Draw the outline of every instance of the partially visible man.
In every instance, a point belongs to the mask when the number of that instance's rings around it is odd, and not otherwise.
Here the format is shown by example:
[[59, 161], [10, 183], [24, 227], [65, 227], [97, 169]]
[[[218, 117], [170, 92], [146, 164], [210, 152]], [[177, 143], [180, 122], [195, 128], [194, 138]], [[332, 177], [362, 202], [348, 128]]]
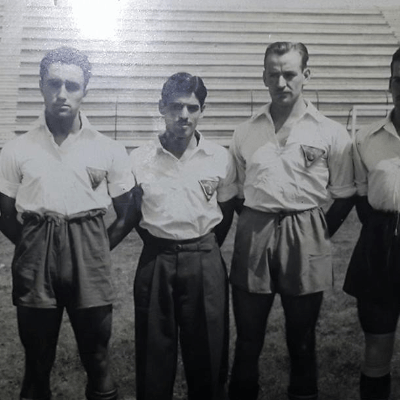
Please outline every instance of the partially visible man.
[[205, 139], [196, 128], [205, 108], [206, 88], [201, 78], [183, 72], [172, 75], [163, 86], [159, 109], [165, 120], [165, 131], [150, 144], [131, 152], [132, 170], [143, 191], [142, 208], [142, 219], [138, 230], [144, 242], [134, 283], [136, 347], [137, 400], [172, 400], [177, 361], [178, 335], [180, 340], [182, 357], [188, 388], [188, 400], [214, 400], [221, 393], [227, 378], [228, 336], [228, 286], [226, 270], [219, 247], [223, 243], [232, 221], [236, 186], [235, 182], [236, 170], [232, 157], [226, 149]]
[[388, 400], [391, 389], [391, 377], [390, 372], [394, 346], [395, 332], [400, 312], [400, 173], [400, 47], [393, 55], [391, 65], [391, 75], [388, 87], [393, 97], [394, 108], [386, 118], [358, 131], [355, 138], [354, 149], [355, 180], [357, 189], [358, 199], [356, 206], [362, 226], [361, 233], [350, 262], [344, 285], [344, 291], [357, 298], [358, 315], [365, 337], [365, 346], [360, 379], [360, 396], [362, 400]]
[[[58, 336], [64, 308], [67, 310], [76, 338], [81, 359], [87, 374], [86, 398], [90, 400], [117, 400], [117, 390], [110, 372], [108, 344], [111, 335], [113, 291], [111, 277], [110, 247], [115, 247], [132, 228], [137, 216], [134, 199], [134, 182], [125, 148], [96, 131], [80, 111], [81, 103], [87, 93], [87, 86], [91, 73], [91, 66], [86, 56], [76, 49], [64, 47], [48, 52], [40, 63], [40, 89], [44, 99], [45, 110], [36, 127], [5, 145], [0, 157], [0, 229], [16, 246], [12, 264], [13, 302], [16, 306], [20, 338], [25, 350], [25, 372], [20, 396], [21, 400], [47, 400], [51, 398], [50, 373], [55, 359]], [[112, 201], [117, 216], [107, 231], [102, 218]]]
[[[276, 293], [280, 294], [286, 321], [286, 337], [291, 363], [288, 397], [292, 400], [318, 399], [315, 330], [324, 290], [332, 286], [332, 268], [330, 236], [337, 230], [352, 208], [352, 197], [355, 193], [350, 138], [346, 130], [339, 124], [323, 116], [303, 95], [303, 87], [310, 78], [310, 70], [307, 66], [308, 50], [302, 43], [278, 42], [269, 45], [265, 53], [263, 79], [272, 101], [236, 129], [230, 146], [238, 167], [240, 216], [238, 221], [230, 280], [232, 284], [233, 306], [237, 329], [236, 349], [229, 390], [230, 400], [256, 400], [259, 389], [258, 361], [263, 345], [267, 321]], [[331, 196], [334, 200], [326, 215], [321, 208]]]

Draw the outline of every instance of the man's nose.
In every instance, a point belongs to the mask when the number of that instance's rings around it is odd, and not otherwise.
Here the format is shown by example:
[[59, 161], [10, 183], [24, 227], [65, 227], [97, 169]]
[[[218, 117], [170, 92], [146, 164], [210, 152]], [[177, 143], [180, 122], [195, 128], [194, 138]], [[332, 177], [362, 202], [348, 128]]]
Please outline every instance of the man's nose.
[[180, 117], [184, 119], [187, 119], [189, 115], [188, 109], [187, 106], [186, 106], [182, 107], [182, 108]]
[[286, 82], [285, 78], [281, 75], [280, 77], [279, 75], [278, 82], [278, 86], [280, 87], [284, 87], [286, 86]]
[[67, 92], [65, 85], [66, 84], [62, 84], [59, 89], [58, 93], [58, 97], [61, 98], [66, 98]]

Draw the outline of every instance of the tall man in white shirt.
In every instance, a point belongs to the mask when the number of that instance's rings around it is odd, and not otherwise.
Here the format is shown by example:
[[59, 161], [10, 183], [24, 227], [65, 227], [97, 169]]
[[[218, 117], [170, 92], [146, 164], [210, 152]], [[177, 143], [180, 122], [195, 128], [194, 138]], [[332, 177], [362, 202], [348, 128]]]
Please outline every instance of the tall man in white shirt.
[[390, 372], [394, 346], [395, 332], [400, 312], [400, 173], [400, 48], [393, 55], [391, 65], [391, 74], [389, 85], [395, 107], [386, 118], [358, 131], [354, 143], [354, 156], [355, 176], [358, 198], [356, 206], [362, 225], [360, 236], [351, 259], [344, 286], [345, 291], [356, 298], [359, 318], [365, 337], [365, 347], [360, 380], [360, 396], [362, 400], [386, 400], [390, 397], [391, 383]]
[[[47, 400], [51, 399], [50, 376], [55, 357], [58, 335], [64, 308], [67, 310], [76, 338], [81, 359], [87, 374], [86, 396], [88, 400], [117, 400], [117, 390], [110, 372], [108, 345], [111, 333], [113, 291], [111, 277], [110, 247], [115, 247], [132, 228], [135, 221], [134, 182], [125, 148], [96, 131], [80, 111], [81, 103], [86, 94], [92, 68], [86, 56], [73, 48], [60, 48], [47, 53], [40, 63], [40, 89], [44, 99], [45, 111], [34, 128], [25, 134], [7, 143], [1, 152], [0, 165], [0, 229], [16, 246], [12, 265], [13, 287], [13, 302], [16, 306], [20, 338], [25, 350], [25, 372], [20, 396], [20, 400]], [[106, 229], [102, 217], [112, 202], [116, 213], [116, 220]]]
[[[258, 361], [263, 345], [267, 321], [276, 293], [280, 294], [286, 321], [286, 335], [291, 364], [288, 394], [290, 400], [318, 399], [316, 355], [315, 350], [315, 328], [323, 296], [323, 291], [332, 286], [332, 267], [330, 237], [338, 228], [351, 209], [354, 191], [350, 136], [341, 125], [325, 117], [303, 96], [303, 87], [310, 78], [310, 70], [307, 66], [308, 52], [302, 43], [278, 42], [268, 46], [265, 56], [263, 77], [265, 85], [269, 90], [272, 102], [264, 106], [252, 117], [237, 128], [230, 148], [237, 164], [239, 183], [239, 216], [230, 278], [232, 284], [233, 306], [237, 329], [236, 349], [229, 390], [230, 400], [256, 400], [258, 393]], [[335, 200], [325, 216], [321, 208], [330, 196]]]
[[227, 276], [219, 247], [223, 242], [231, 224], [236, 190], [235, 180], [236, 172], [232, 157], [226, 149], [204, 138], [196, 128], [204, 110], [207, 91], [201, 78], [182, 72], [171, 76], [163, 86], [159, 109], [165, 120], [165, 132], [155, 138], [153, 142], [131, 152], [132, 170], [143, 191], [142, 214], [139, 231], [144, 243], [134, 283], [136, 348], [137, 400], [171, 400], [176, 370], [178, 338], [180, 343], [183, 362], [188, 388], [188, 400], [211, 400], [216, 399], [227, 378], [228, 321]]

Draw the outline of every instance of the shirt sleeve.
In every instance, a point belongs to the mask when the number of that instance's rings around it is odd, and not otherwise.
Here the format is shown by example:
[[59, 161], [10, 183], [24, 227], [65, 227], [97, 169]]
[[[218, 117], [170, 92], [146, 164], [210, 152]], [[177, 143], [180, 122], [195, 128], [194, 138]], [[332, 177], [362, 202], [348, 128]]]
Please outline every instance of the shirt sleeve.
[[217, 202], [224, 202], [229, 200], [237, 195], [236, 172], [236, 167], [232, 155], [228, 151], [224, 149], [225, 157], [225, 176], [220, 180], [217, 193]]
[[353, 144], [353, 155], [354, 167], [355, 183], [358, 196], [367, 196], [368, 192], [368, 172], [366, 167], [361, 157], [360, 150], [360, 143], [356, 135], [356, 139]]
[[113, 153], [112, 162], [109, 170], [107, 176], [108, 190], [111, 197], [114, 198], [126, 193], [130, 191], [135, 185], [135, 181], [134, 177], [132, 173], [128, 155], [125, 148], [120, 144], [116, 142], [113, 142]]
[[233, 135], [229, 150], [233, 158], [236, 170], [236, 176], [237, 196], [240, 198], [244, 198], [244, 192], [243, 190], [245, 178], [245, 162], [240, 152], [240, 148], [238, 144], [238, 133], [236, 130]]
[[16, 198], [18, 190], [22, 180], [22, 175], [17, 161], [16, 154], [14, 150], [14, 145], [6, 144], [3, 148], [0, 154], [0, 192], [11, 198]]
[[347, 198], [352, 196], [357, 192], [354, 183], [354, 172], [352, 156], [352, 141], [347, 131], [339, 125], [337, 130], [332, 132], [332, 140], [330, 152], [328, 159], [328, 163], [330, 175], [328, 189], [333, 199], [340, 198]]

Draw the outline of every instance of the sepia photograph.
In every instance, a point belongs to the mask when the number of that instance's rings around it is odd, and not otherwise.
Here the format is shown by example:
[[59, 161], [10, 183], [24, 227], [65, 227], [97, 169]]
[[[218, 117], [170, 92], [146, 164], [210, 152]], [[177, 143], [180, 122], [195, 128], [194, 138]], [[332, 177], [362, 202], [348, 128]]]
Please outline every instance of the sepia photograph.
[[400, 400], [400, 339], [397, 327], [400, 314], [400, 5], [397, 0], [151, 0], [0, 0], [0, 400]]

